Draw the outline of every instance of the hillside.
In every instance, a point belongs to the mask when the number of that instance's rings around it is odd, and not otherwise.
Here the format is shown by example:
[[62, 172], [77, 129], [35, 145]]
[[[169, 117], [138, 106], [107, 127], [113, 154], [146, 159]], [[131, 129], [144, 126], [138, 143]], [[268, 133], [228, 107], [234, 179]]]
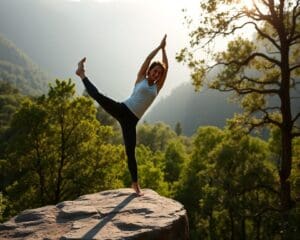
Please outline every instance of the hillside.
[[150, 112], [148, 112], [144, 119], [148, 122], [162, 121], [170, 125], [174, 128], [177, 122], [180, 122], [183, 130], [183, 134], [188, 135], [192, 135], [199, 126], [210, 125], [221, 127], [225, 125], [227, 118], [231, 118], [235, 112], [239, 112], [240, 110], [236, 104], [230, 103], [228, 99], [228, 94], [218, 92], [213, 90], [205, 89], [200, 92], [195, 92], [193, 86], [190, 84], [184, 84], [173, 90], [172, 94], [164, 98], [153, 106]]
[[0, 81], [9, 83], [12, 86], [20, 91], [20, 93], [27, 95], [37, 95], [42, 93], [46, 90], [50, 77], [45, 74], [23, 51], [18, 48], [9, 40], [0, 34]]
[[[198, 127], [209, 125], [220, 127], [224, 127], [226, 123], [226, 119], [232, 118], [234, 114], [242, 111], [240, 107], [236, 103], [230, 102], [230, 93], [219, 92], [218, 90], [204, 89], [200, 92], [196, 92], [191, 84], [183, 84], [172, 91], [171, 94], [155, 104], [145, 116], [144, 120], [150, 123], [161, 121], [171, 125], [173, 130], [177, 122], [180, 122], [184, 134], [189, 136], [193, 134]], [[294, 115], [300, 110], [300, 101], [298, 101], [299, 97], [300, 89], [296, 88], [292, 89], [290, 93], [292, 97], [291, 106], [292, 114]], [[269, 97], [268, 99], [270, 106], [280, 106], [279, 99], [275, 97]]]

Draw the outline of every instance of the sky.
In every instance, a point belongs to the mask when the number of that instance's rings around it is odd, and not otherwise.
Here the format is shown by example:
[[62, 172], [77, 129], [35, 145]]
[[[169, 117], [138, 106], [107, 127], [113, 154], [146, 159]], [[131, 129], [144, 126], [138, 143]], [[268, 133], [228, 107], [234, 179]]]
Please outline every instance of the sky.
[[[115, 96], [120, 99], [126, 98], [132, 91], [132, 84], [135, 80], [136, 75], [140, 66], [146, 57], [160, 42], [164, 34], [167, 34], [167, 52], [170, 66], [167, 80], [159, 97], [164, 97], [170, 94], [175, 87], [187, 82], [191, 83], [189, 69], [181, 63], [178, 63], [175, 59], [176, 54], [189, 43], [189, 30], [184, 23], [184, 18], [187, 14], [195, 20], [200, 16], [200, 0], [64, 0], [70, 3], [77, 4], [88, 18], [99, 19], [98, 21], [105, 24], [101, 25], [87, 21], [86, 27], [94, 29], [94, 34], [98, 36], [104, 43], [104, 48], [98, 45], [92, 49], [79, 50], [82, 56], [87, 55], [88, 60], [87, 67], [90, 66], [90, 76], [101, 86], [101, 82], [97, 80], [100, 74], [97, 72], [98, 66], [93, 64], [97, 62], [98, 58], [89, 57], [89, 51], [98, 51], [102, 53], [109, 59], [115, 59], [115, 64], [111, 64], [105, 68], [108, 72], [102, 75], [110, 76], [111, 81], [115, 81], [116, 85], [120, 81], [126, 81], [126, 87], [118, 88], [117, 85], [103, 86], [102, 88], [107, 94], [111, 93]], [[226, 42], [222, 41], [217, 43], [215, 47], [221, 50], [226, 48]], [[106, 8], [109, 15], [97, 16], [101, 8]], [[120, 79], [119, 75], [109, 74], [116, 71], [121, 72], [125, 79]], [[157, 60], [161, 59], [160, 51], [156, 58]], [[109, 29], [104, 27], [109, 25]], [[185, 13], [181, 10], [186, 9]]]
[[[170, 66], [167, 80], [163, 89], [160, 94], [160, 97], [167, 96], [176, 87], [185, 82], [190, 81], [189, 70], [183, 65], [175, 60], [176, 53], [188, 43], [188, 29], [183, 25], [185, 15], [182, 11], [183, 7], [189, 9], [192, 14], [200, 2], [196, 0], [86, 0], [59, 0], [65, 2], [61, 9], [56, 9], [55, 2], [47, 1], [48, 7], [63, 12], [67, 17], [73, 14], [78, 15], [77, 11], [81, 11], [82, 19], [74, 18], [73, 20], [75, 25], [82, 29], [82, 35], [73, 40], [78, 44], [76, 61], [85, 55], [87, 59], [86, 67], [88, 75], [94, 83], [104, 91], [107, 95], [111, 95], [119, 100], [126, 98], [131, 92], [139, 68], [149, 53], [158, 46], [164, 34], [167, 34], [167, 44], [166, 48]], [[96, 63], [107, 58], [107, 62], [100, 66]], [[161, 60], [161, 52], [159, 52], [155, 59]], [[90, 42], [90, 44], [86, 44], [86, 38], [93, 38]], [[108, 80], [112, 84], [104, 84]], [[84, 38], [83, 43], [81, 46], [81, 38]], [[77, 78], [74, 74], [72, 77]]]
[[[78, 61], [83, 57], [87, 57], [86, 72], [93, 83], [105, 94], [117, 100], [121, 101], [125, 99], [131, 94], [138, 70], [149, 53], [158, 46], [163, 36], [167, 33], [167, 44], [166, 48], [169, 61], [169, 71], [164, 87], [161, 91], [158, 98], [165, 97], [171, 93], [173, 89], [184, 83], [191, 82], [189, 69], [175, 60], [176, 53], [189, 44], [189, 31], [184, 23], [184, 16], [188, 15], [195, 19], [200, 15], [199, 0], [20, 0], [0, 0], [0, 32], [4, 34], [33, 59], [36, 63], [56, 78], [65, 79], [71, 78], [75, 80], [78, 93], [83, 92], [83, 85], [75, 74], [75, 69]], [[216, 43], [216, 47], [221, 49], [226, 47], [224, 40]], [[161, 60], [160, 52], [154, 60]], [[187, 9], [186, 13], [182, 13], [182, 9]]]

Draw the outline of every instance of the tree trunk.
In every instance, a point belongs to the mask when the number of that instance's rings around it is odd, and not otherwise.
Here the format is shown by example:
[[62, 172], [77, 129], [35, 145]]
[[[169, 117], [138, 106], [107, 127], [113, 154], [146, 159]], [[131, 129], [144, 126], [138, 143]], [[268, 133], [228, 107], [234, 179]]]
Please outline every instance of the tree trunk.
[[61, 115], [60, 124], [60, 135], [61, 139], [60, 152], [60, 160], [59, 165], [57, 182], [55, 196], [55, 201], [56, 203], [60, 201], [61, 193], [62, 176], [62, 172], [65, 162], [65, 139], [64, 120], [64, 114]]
[[214, 220], [212, 211], [210, 212], [209, 221], [209, 233], [210, 237], [209, 239], [213, 240], [217, 240], [215, 225], [215, 220]]
[[261, 222], [261, 218], [260, 216], [254, 219], [254, 220], [256, 232], [256, 238], [254, 239], [259, 240], [260, 240], [260, 234]]
[[282, 122], [281, 133], [281, 166], [279, 174], [280, 178], [280, 192], [281, 208], [284, 212], [292, 207], [290, 183], [288, 179], [289, 179], [291, 173], [292, 157], [292, 120], [290, 98], [290, 82], [289, 59], [289, 49], [282, 43], [282, 53], [281, 51], [282, 61], [281, 59], [282, 64], [281, 71], [282, 77], [280, 93], [281, 103]]
[[44, 197], [45, 191], [45, 179], [42, 167], [42, 163], [41, 155], [39, 149], [39, 144], [38, 139], [35, 144], [36, 158], [36, 170], [38, 174], [39, 178], [39, 182], [40, 198], [41, 205], [45, 205], [45, 195]]
[[229, 213], [231, 226], [231, 235], [230, 239], [233, 240], [235, 239], [235, 232], [234, 219], [231, 209], [229, 209]]

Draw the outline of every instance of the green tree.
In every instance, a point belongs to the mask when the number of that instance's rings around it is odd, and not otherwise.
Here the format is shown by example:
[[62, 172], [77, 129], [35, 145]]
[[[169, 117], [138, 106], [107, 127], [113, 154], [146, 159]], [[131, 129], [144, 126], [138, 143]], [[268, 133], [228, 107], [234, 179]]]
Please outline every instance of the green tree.
[[265, 239], [271, 239], [275, 234], [276, 229], [278, 228], [274, 219], [273, 212], [269, 212], [275, 201], [278, 193], [274, 187], [275, 178], [273, 174], [275, 169], [273, 164], [265, 159], [270, 159], [268, 148], [266, 143], [256, 138], [245, 136], [241, 133], [234, 132], [227, 130], [223, 131], [214, 127], [204, 127], [198, 129], [194, 142], [194, 150], [190, 161], [184, 170], [178, 188], [176, 198], [183, 202], [188, 211], [191, 229], [191, 234], [193, 239], [244, 239], [248, 238]]
[[[291, 186], [289, 178], [291, 173], [292, 163], [292, 140], [300, 135], [299, 127], [295, 123], [300, 116], [299, 109], [293, 115], [291, 111], [291, 91], [299, 82], [300, 67], [299, 60], [300, 29], [299, 18], [300, 14], [299, 1], [285, 0], [278, 1], [270, 0], [252, 1], [252, 7], [242, 6], [244, 1], [226, 0], [217, 1], [213, 0], [200, 1], [201, 17], [195, 28], [191, 33], [190, 49], [186, 48], [181, 51], [176, 58], [180, 61], [185, 61], [192, 70], [192, 77], [194, 85], [199, 89], [204, 83], [212, 69], [216, 69], [217, 73], [208, 83], [209, 87], [223, 91], [230, 91], [234, 93], [244, 109], [244, 114], [236, 116], [235, 122], [239, 127], [242, 123], [250, 130], [268, 125], [274, 125], [280, 129], [281, 137], [280, 146], [281, 150], [279, 174], [280, 178], [280, 208], [284, 210], [290, 209], [294, 204], [291, 194]], [[228, 43], [227, 51], [214, 52], [209, 44], [228, 36], [235, 36], [236, 38]], [[250, 40], [239, 36], [240, 31], [250, 26], [256, 33], [256, 39]], [[201, 51], [202, 59], [195, 53], [194, 49], [208, 50], [210, 58]], [[271, 96], [278, 99], [278, 104], [272, 105], [269, 100]]]
[[4, 194], [9, 203], [5, 215], [13, 215], [26, 208], [31, 208], [47, 204], [52, 204], [67, 199], [72, 199], [81, 194], [97, 191], [117, 186], [123, 187], [122, 181], [124, 173], [122, 163], [124, 156], [124, 150], [119, 146], [114, 146], [106, 142], [113, 133], [112, 128], [100, 125], [96, 118], [96, 110], [91, 99], [84, 97], [75, 97], [75, 85], [70, 81], [62, 81], [56, 80], [55, 85], [50, 85], [49, 95], [25, 101], [20, 109], [15, 115], [10, 127], [7, 131], [8, 140], [6, 144], [4, 158], [0, 166], [5, 172], [4, 179], [6, 183]]
[[186, 153], [184, 145], [179, 141], [177, 140], [178, 141], [173, 141], [169, 143], [166, 149], [165, 154], [165, 165], [164, 169], [165, 175], [165, 180], [168, 182], [172, 183], [176, 181], [178, 181], [180, 174], [185, 162], [186, 162]]
[[165, 150], [167, 146], [169, 141], [176, 138], [176, 134], [171, 128], [171, 127], [163, 123], [160, 122], [155, 124], [150, 124], [146, 123], [139, 125], [137, 131], [137, 145], [142, 144], [148, 147], [153, 151], [163, 151]]
[[209, 152], [213, 150], [218, 143], [222, 141], [223, 135], [222, 131], [220, 129], [213, 127], [207, 127], [205, 128], [199, 128], [194, 138], [193, 149], [192, 155], [190, 160], [185, 167], [181, 176], [180, 182], [177, 189], [175, 198], [184, 204], [187, 209], [189, 217], [189, 221], [191, 229], [191, 233], [192, 239], [197, 239], [199, 236], [197, 232], [197, 225], [201, 223], [199, 223], [199, 202], [203, 194], [200, 187], [205, 185], [202, 179], [198, 174], [201, 170], [205, 168], [205, 162], [203, 161], [207, 157]]
[[0, 81], [0, 134], [7, 128], [11, 120], [13, 115], [19, 106], [21, 101], [22, 97], [17, 89], [13, 88], [9, 83], [2, 81]]
[[0, 192], [0, 222], [3, 222], [4, 218], [3, 219], [3, 214], [5, 210], [6, 206], [6, 199], [4, 197], [2, 192]]
[[[143, 145], [139, 145], [136, 150], [136, 155], [138, 166], [139, 181], [143, 189], [144, 188], [150, 188], [165, 196], [169, 195], [167, 182], [164, 181], [163, 162], [163, 154], [160, 152], [153, 152], [150, 148]], [[127, 178], [129, 181], [129, 174]]]
[[178, 136], [182, 134], [182, 127], [180, 122], [177, 122], [175, 127], [175, 131], [177, 135]]

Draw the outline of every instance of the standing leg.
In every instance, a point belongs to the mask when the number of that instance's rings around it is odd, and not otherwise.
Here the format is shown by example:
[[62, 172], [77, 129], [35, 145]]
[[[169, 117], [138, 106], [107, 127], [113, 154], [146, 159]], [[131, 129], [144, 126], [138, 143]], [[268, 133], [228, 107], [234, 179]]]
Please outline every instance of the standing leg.
[[127, 157], [128, 167], [131, 175], [132, 181], [132, 186], [139, 197], [143, 195], [139, 186], [138, 181], [138, 177], [137, 164], [135, 155], [136, 139], [136, 122], [131, 121], [127, 121], [125, 122], [121, 122], [121, 124], [126, 153]]

